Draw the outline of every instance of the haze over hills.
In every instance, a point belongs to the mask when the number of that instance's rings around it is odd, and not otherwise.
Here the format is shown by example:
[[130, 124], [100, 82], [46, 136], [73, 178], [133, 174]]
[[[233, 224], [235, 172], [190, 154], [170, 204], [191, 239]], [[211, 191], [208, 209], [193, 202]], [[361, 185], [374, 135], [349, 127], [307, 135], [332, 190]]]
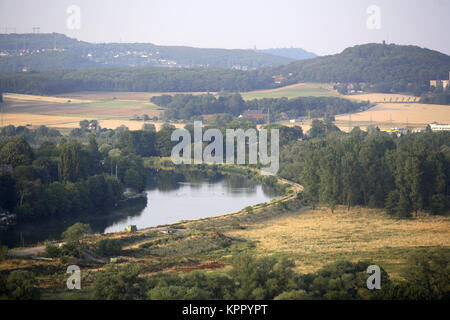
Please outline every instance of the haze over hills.
[[[108, 64], [109, 68], [100, 68], [80, 70], [56, 70], [36, 72], [6, 73], [0, 74], [0, 91], [45, 94], [52, 94], [79, 91], [141, 91], [160, 92], [169, 91], [176, 92], [199, 91], [244, 91], [275, 88], [299, 82], [338, 82], [345, 87], [350, 82], [365, 91], [378, 92], [409, 92], [418, 95], [429, 90], [429, 79], [448, 79], [450, 67], [450, 56], [439, 52], [414, 46], [376, 44], [372, 43], [351, 47], [338, 54], [293, 62], [286, 65], [274, 67], [266, 67], [248, 71], [209, 67], [183, 68], [128, 67], [112, 68], [117, 65]], [[178, 50], [180, 58], [188, 59], [182, 51], [191, 52], [195, 51], [213, 53], [210, 59], [215, 59], [223, 53], [231, 50], [200, 49], [181, 47], [174, 47], [172, 54]], [[59, 60], [50, 57], [48, 61], [60, 61], [61, 66], [68, 62], [65, 56]], [[129, 45], [111, 44], [115, 48]], [[137, 46], [155, 46], [147, 44], [133, 44]], [[265, 59], [269, 54], [257, 53]], [[81, 42], [79, 47], [90, 46]], [[110, 52], [102, 48], [100, 52]], [[246, 56], [249, 51], [242, 50]], [[81, 64], [87, 60], [79, 60]], [[51, 52], [56, 55], [61, 52]]]
[[81, 41], [57, 33], [47, 34], [0, 34], [0, 72], [18, 72], [25, 68], [35, 70], [64, 69], [79, 69], [110, 66], [159, 66], [182, 67], [216, 67], [246, 70], [286, 64], [294, 60], [284, 54], [279, 55], [266, 53], [261, 51], [233, 49], [198, 48], [183, 46], [160, 46], [150, 43], [92, 43]]
[[318, 56], [315, 53], [309, 52], [301, 48], [271, 48], [267, 49], [263, 49], [259, 50], [256, 51], [261, 52], [283, 57], [289, 58], [295, 60], [300, 60], [313, 58]]

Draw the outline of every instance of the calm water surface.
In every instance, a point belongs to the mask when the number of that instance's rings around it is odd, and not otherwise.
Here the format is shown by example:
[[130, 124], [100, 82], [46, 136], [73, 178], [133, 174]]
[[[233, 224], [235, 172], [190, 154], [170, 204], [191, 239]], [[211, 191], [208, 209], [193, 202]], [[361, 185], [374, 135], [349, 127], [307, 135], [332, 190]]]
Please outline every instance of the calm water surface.
[[275, 191], [259, 183], [240, 176], [226, 176], [212, 180], [199, 177], [176, 177], [166, 174], [157, 176], [150, 180], [146, 192], [146, 198], [131, 201], [120, 208], [96, 214], [68, 219], [55, 219], [43, 222], [36, 222], [19, 225], [13, 229], [0, 234], [1, 241], [11, 246], [16, 246], [22, 243], [28, 244], [49, 239], [59, 239], [62, 232], [69, 226], [78, 221], [90, 224], [94, 232], [103, 233], [123, 231], [126, 225], [136, 225], [138, 229], [176, 222], [182, 220], [189, 220], [224, 214], [239, 210], [247, 206], [269, 201], [279, 196]]

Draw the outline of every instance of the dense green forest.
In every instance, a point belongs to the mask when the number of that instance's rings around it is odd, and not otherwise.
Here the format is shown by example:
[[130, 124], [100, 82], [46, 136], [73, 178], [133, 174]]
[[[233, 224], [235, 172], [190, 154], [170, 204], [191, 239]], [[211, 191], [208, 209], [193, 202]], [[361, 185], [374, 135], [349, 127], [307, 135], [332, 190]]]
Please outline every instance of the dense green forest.
[[228, 91], [246, 91], [255, 89], [275, 87], [271, 75], [263, 70], [250, 72], [226, 69], [202, 68], [180, 68], [144, 67], [135, 68], [131, 67], [122, 67], [120, 68], [108, 68], [65, 71], [64, 70], [18, 73], [0, 73], [0, 87], [3, 92], [38, 94], [52, 94], [82, 91], [128, 91], [157, 92], [198, 91], [202, 92], [227, 90]]
[[302, 197], [305, 202], [313, 206], [318, 203], [328, 204], [332, 211], [338, 203], [348, 206], [362, 205], [372, 207], [385, 208], [389, 214], [405, 217], [422, 210], [433, 214], [446, 214], [450, 207], [450, 132], [439, 132], [411, 133], [401, 137], [391, 136], [372, 128], [368, 133], [356, 128], [349, 134], [342, 133], [336, 128], [332, 131], [321, 121], [315, 120], [307, 141], [295, 142], [282, 150], [280, 158], [280, 176], [302, 183], [305, 188]]
[[390, 44], [378, 44], [372, 43], [347, 48], [342, 53], [294, 62], [287, 65], [273, 68], [272, 74], [284, 74], [288, 82], [303, 82], [307, 81], [318, 82], [364, 83], [363, 90], [382, 92], [411, 92], [419, 95], [429, 89], [429, 80], [436, 79], [447, 79], [450, 68], [450, 56], [439, 52], [414, 46], [409, 46]]
[[70, 38], [62, 34], [52, 33], [54, 34], [0, 34], [0, 51], [8, 52], [8, 55], [0, 57], [0, 72], [20, 72], [23, 67], [34, 70], [77, 69], [107, 67], [134, 66], [197, 67], [230, 68], [257, 69], [262, 67], [282, 65], [291, 62], [293, 58], [252, 50], [239, 50], [196, 48], [184, 46], [160, 46], [150, 43], [90, 43]]
[[[301, 97], [293, 99], [281, 98], [273, 98], [255, 99], [248, 101], [244, 101], [239, 93], [233, 94], [221, 94], [217, 98], [213, 95], [198, 95], [184, 94], [155, 96], [151, 98], [151, 101], [156, 104], [167, 108], [164, 114], [166, 119], [189, 119], [203, 115], [216, 114], [223, 113], [238, 116], [248, 110], [258, 110], [264, 113], [270, 113], [271, 120], [280, 120], [284, 118], [292, 118], [309, 116], [312, 117], [329, 117], [339, 114], [360, 111], [369, 107], [369, 104], [335, 97]], [[259, 121], [266, 122], [268, 119], [260, 119]]]
[[[34, 131], [30, 131], [26, 128], [9, 126], [1, 129], [0, 156], [0, 163], [3, 167], [0, 176], [0, 208], [8, 210], [16, 214], [19, 221], [53, 216], [75, 215], [88, 212], [94, 215], [104, 208], [111, 207], [121, 200], [124, 187], [130, 187], [139, 192], [144, 189], [146, 181], [146, 174], [141, 157], [116, 149], [106, 144], [98, 147], [94, 134], [86, 132], [84, 138], [72, 139], [67, 139], [61, 136], [58, 131], [43, 126]], [[32, 148], [26, 140], [37, 144]], [[115, 135], [120, 136], [121, 131]]]

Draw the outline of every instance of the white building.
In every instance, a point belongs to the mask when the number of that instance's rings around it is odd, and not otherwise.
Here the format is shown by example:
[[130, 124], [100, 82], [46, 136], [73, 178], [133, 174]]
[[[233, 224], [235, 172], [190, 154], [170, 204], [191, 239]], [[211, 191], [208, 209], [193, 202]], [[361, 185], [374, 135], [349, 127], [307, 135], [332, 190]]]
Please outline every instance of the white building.
[[450, 131], [450, 124], [445, 124], [434, 123], [430, 124], [431, 131]]

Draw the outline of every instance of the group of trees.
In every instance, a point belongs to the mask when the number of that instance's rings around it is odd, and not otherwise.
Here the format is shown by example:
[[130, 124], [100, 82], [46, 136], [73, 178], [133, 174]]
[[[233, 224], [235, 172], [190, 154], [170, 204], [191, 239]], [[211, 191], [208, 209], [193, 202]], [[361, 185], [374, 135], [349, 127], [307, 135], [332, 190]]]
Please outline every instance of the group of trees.
[[142, 159], [134, 154], [122, 155], [118, 149], [116, 153], [100, 152], [94, 137], [90, 138], [87, 144], [63, 140], [57, 144], [47, 142], [33, 149], [22, 136], [8, 138], [0, 143], [0, 164], [10, 166], [10, 170], [4, 169], [0, 174], [1, 187], [0, 200], [0, 207], [13, 212], [17, 214], [19, 220], [47, 217], [52, 216], [78, 214], [84, 212], [93, 212], [103, 208], [112, 206], [121, 200], [124, 186], [134, 188], [139, 191], [144, 189], [146, 178], [146, 171], [143, 166]]
[[97, 273], [94, 282], [94, 299], [156, 299], [160, 300], [207, 299], [283, 300], [342, 299], [352, 300], [385, 299], [413, 300], [418, 299], [448, 299], [450, 292], [447, 279], [448, 265], [450, 256], [448, 250], [443, 249], [429, 252], [420, 252], [411, 257], [411, 263], [403, 273], [405, 280], [392, 282], [385, 270], [381, 269], [381, 289], [375, 290], [367, 289], [366, 281], [368, 277], [367, 269], [372, 263], [368, 261], [354, 263], [342, 260], [326, 265], [316, 272], [302, 275], [294, 272], [294, 262], [287, 259], [276, 260], [272, 257], [257, 258], [248, 254], [241, 254], [233, 257], [231, 270], [226, 273], [206, 273], [198, 270], [182, 276], [170, 273], [161, 273], [145, 278], [139, 276], [141, 272], [138, 265], [128, 265], [124, 267], [108, 266], [105, 272]]
[[[189, 119], [203, 115], [216, 114], [229, 114], [235, 116], [242, 114], [246, 110], [259, 110], [265, 113], [270, 113], [271, 120], [279, 120], [285, 117], [292, 118], [309, 116], [316, 117], [332, 116], [338, 114], [353, 112], [368, 107], [368, 103], [359, 102], [333, 97], [301, 97], [292, 99], [282, 98], [273, 98], [255, 99], [248, 101], [244, 101], [239, 93], [222, 94], [217, 98], [212, 94], [204, 95], [178, 94], [173, 96], [165, 95], [152, 97], [151, 101], [158, 105], [168, 108], [163, 115], [168, 119]], [[262, 119], [263, 122], [268, 119]]]
[[0, 128], [0, 139], [7, 139], [13, 137], [22, 137], [31, 145], [39, 145], [50, 140], [54, 142], [58, 142], [62, 137], [61, 133], [58, 130], [46, 127], [47, 126], [40, 126], [34, 130], [30, 130], [27, 126], [20, 126], [8, 125]]
[[338, 203], [350, 207], [356, 205], [384, 208], [391, 214], [404, 217], [409, 216], [412, 212], [425, 211], [435, 214], [444, 214], [450, 209], [450, 134], [446, 132], [432, 132], [409, 134], [398, 138], [390, 136], [372, 128], [368, 133], [356, 128], [348, 134], [337, 131], [323, 132], [324, 124], [316, 120], [310, 132], [310, 139], [285, 148], [281, 156], [281, 175], [301, 182], [306, 187], [302, 196], [309, 204], [326, 203], [333, 210]]
[[425, 93], [421, 95], [420, 102], [423, 103], [430, 104], [434, 104], [449, 105], [450, 103], [450, 85], [449, 85], [444, 89], [441, 85], [436, 88], [432, 88], [432, 89], [429, 93]]

